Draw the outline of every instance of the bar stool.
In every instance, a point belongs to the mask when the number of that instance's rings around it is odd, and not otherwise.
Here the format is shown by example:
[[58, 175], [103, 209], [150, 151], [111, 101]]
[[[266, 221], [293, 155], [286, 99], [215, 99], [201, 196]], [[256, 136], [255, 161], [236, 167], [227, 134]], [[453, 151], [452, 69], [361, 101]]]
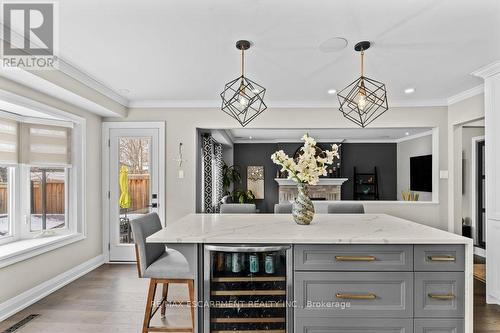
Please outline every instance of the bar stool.
[[365, 212], [363, 204], [357, 203], [333, 203], [328, 205], [328, 214], [364, 214]]
[[256, 205], [254, 204], [246, 204], [232, 203], [228, 203], [226, 204], [221, 204], [220, 207], [220, 213], [223, 214], [251, 214], [256, 213]]
[[[158, 332], [194, 332], [195, 323], [194, 304], [194, 281], [193, 276], [190, 271], [189, 264], [184, 256], [179, 252], [173, 249], [167, 249], [164, 244], [154, 243], [146, 243], [146, 238], [152, 234], [162, 229], [161, 223], [159, 217], [156, 213], [150, 213], [139, 218], [131, 220], [130, 223], [134, 239], [138, 273], [139, 278], [149, 278], [150, 280], [142, 332], [146, 333], [151, 331]], [[189, 292], [189, 303], [191, 311], [191, 315], [192, 327], [175, 328], [173, 327], [150, 327], [150, 321], [159, 308], [161, 308], [161, 314], [163, 319], [165, 315], [168, 291], [168, 287], [170, 283], [181, 284], [187, 284]], [[160, 304], [153, 306], [153, 305], [158, 284], [162, 285], [162, 298]]]
[[292, 204], [290, 203], [279, 203], [274, 205], [274, 213], [277, 214], [292, 214]]

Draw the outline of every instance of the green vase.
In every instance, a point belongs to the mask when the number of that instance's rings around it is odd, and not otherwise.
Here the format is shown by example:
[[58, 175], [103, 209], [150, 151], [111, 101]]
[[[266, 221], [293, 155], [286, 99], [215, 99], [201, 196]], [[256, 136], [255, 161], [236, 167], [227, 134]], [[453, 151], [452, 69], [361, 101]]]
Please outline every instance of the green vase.
[[297, 224], [304, 225], [309, 225], [314, 217], [314, 206], [310, 198], [308, 197], [307, 188], [305, 184], [298, 184], [298, 195], [292, 205], [292, 213], [294, 220]]

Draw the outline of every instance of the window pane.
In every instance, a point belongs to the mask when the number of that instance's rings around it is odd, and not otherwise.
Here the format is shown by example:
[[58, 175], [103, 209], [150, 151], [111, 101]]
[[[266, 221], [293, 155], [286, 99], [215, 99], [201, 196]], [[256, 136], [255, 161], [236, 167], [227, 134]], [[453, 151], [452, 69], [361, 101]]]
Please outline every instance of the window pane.
[[133, 243], [133, 240], [129, 223], [130, 219], [139, 217], [150, 212], [150, 155], [151, 137], [119, 137], [119, 169], [118, 173], [119, 177], [118, 181], [119, 187], [120, 199], [118, 203], [120, 211], [120, 216], [119, 220], [120, 226], [119, 237], [120, 243]]
[[9, 203], [8, 196], [9, 198], [8, 187], [8, 167], [0, 167], [0, 237], [10, 235], [10, 226], [8, 212], [8, 207]]
[[31, 209], [30, 230], [34, 231], [47, 230], [65, 227], [65, 168], [31, 168], [30, 177]]

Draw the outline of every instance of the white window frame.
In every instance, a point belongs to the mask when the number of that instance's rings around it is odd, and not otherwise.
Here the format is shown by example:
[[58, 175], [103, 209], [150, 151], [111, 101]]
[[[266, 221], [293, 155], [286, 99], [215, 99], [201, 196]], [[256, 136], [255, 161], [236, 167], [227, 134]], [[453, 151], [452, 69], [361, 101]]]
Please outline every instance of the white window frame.
[[[86, 193], [85, 189], [86, 173], [86, 119], [82, 117], [6, 91], [0, 90], [0, 101], [2, 109], [10, 112], [0, 112], [4, 116], [23, 122], [52, 125], [68, 126], [73, 128], [71, 145], [72, 165], [66, 168], [65, 196], [67, 196], [65, 209], [66, 221], [65, 228], [54, 229], [54, 235], [43, 235], [43, 237], [33, 237], [41, 231], [31, 232], [26, 232], [26, 218], [29, 218], [29, 200], [24, 200], [29, 197], [29, 184], [27, 194], [21, 194], [22, 179], [24, 174], [24, 183], [29, 182], [29, 166], [15, 165], [9, 175], [13, 173], [14, 182], [8, 182], [13, 191], [8, 197], [15, 199], [9, 201], [9, 207], [10, 229], [11, 235], [0, 238], [0, 268], [28, 259], [32, 257], [84, 239], [86, 238]], [[21, 110], [34, 110], [39, 113], [47, 114], [47, 118], [42, 119], [19, 115]], [[26, 204], [28, 214], [25, 218]]]
[[33, 167], [46, 168], [43, 166], [20, 165], [20, 186], [22, 198], [20, 201], [21, 205], [20, 210], [21, 214], [20, 227], [20, 239], [27, 239], [40, 236], [49, 235], [55, 236], [60, 235], [66, 235], [77, 232], [75, 228], [76, 224], [71, 219], [72, 213], [69, 209], [69, 202], [71, 194], [69, 191], [69, 187], [70, 176], [73, 172], [72, 168], [59, 166], [55, 166], [52, 168], [63, 168], [65, 173], [65, 224], [62, 228], [33, 231], [31, 229], [31, 204], [30, 181], [30, 176], [31, 168]]

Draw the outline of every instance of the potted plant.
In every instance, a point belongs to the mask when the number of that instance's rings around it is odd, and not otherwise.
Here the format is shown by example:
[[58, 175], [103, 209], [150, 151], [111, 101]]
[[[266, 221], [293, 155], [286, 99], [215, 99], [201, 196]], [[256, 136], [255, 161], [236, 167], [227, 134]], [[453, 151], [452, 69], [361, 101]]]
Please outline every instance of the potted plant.
[[233, 165], [229, 166], [224, 162], [222, 169], [223, 181], [223, 191], [225, 195], [230, 194], [229, 189], [232, 183], [233, 184], [240, 183], [241, 181], [241, 175], [240, 175], [238, 166]]
[[323, 151], [316, 146], [316, 141], [306, 133], [302, 138], [304, 145], [300, 149], [295, 160], [287, 155], [281, 150], [274, 153], [271, 157], [272, 161], [282, 167], [281, 172], [287, 171], [288, 179], [292, 180], [297, 183], [298, 191], [298, 195], [292, 206], [292, 213], [294, 220], [297, 224], [309, 225], [314, 216], [314, 207], [312, 201], [308, 196], [307, 189], [307, 185], [316, 185], [319, 181], [319, 176], [327, 176], [327, 166], [333, 163], [334, 158], [339, 158], [338, 149], [337, 145], [333, 143], [331, 151], [327, 150]]
[[251, 190], [235, 190], [233, 193], [233, 200], [241, 204], [248, 203], [254, 203], [255, 199], [255, 197]]

